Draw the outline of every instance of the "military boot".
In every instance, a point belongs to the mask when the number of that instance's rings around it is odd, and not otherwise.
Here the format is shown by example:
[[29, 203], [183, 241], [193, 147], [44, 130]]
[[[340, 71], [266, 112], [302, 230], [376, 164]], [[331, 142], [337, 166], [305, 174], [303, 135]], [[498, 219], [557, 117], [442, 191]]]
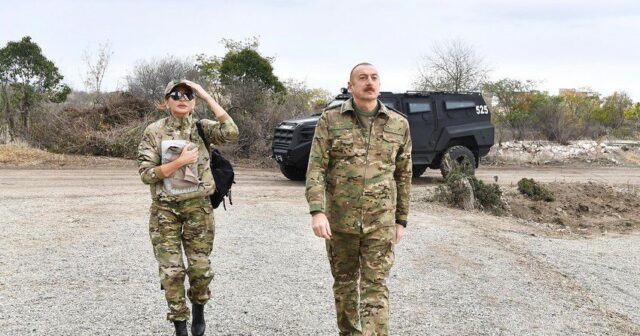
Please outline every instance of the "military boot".
[[204, 305], [194, 303], [192, 306], [192, 322], [191, 331], [193, 336], [204, 336], [206, 326], [204, 318]]
[[174, 323], [175, 328], [176, 336], [188, 336], [187, 323], [186, 321], [173, 321]]

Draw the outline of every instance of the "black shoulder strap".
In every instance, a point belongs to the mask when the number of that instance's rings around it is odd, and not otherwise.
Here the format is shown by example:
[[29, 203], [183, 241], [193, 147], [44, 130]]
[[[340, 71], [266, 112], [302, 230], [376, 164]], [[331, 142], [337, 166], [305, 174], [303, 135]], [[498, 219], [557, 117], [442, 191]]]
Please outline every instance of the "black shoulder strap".
[[202, 126], [201, 120], [197, 120], [199, 121], [196, 121], [197, 130], [199, 135], [204, 142], [206, 147], [209, 152], [210, 150], [210, 145], [207, 139]]

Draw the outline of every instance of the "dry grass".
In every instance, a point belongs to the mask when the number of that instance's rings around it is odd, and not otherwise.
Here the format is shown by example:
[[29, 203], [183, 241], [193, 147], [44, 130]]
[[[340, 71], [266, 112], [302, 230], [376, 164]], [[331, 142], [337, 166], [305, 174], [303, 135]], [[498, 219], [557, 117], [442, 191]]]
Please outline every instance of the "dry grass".
[[121, 168], [135, 167], [135, 161], [115, 158], [61, 154], [57, 154], [34, 148], [27, 145], [18, 143], [19, 144], [0, 144], [0, 167], [5, 168], [17, 167], [32, 168], [50, 168], [73, 167], [123, 167]]
[[628, 162], [634, 164], [640, 164], [640, 152], [630, 150], [622, 153], [622, 157]]

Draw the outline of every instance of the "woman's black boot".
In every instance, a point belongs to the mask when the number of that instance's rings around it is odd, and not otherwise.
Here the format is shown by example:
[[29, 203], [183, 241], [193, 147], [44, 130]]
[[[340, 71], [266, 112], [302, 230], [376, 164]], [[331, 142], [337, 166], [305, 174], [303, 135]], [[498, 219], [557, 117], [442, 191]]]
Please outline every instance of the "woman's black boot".
[[186, 321], [173, 321], [174, 323], [175, 328], [176, 336], [188, 336], [187, 323]]
[[192, 322], [191, 331], [193, 336], [204, 336], [206, 326], [204, 318], [204, 305], [194, 303], [192, 306]]

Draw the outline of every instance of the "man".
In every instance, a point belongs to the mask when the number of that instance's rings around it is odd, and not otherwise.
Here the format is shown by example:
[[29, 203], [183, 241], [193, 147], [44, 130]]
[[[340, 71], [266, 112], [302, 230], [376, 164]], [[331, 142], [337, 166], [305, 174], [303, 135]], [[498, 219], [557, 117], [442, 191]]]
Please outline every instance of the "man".
[[309, 160], [306, 184], [306, 195], [312, 217], [312, 227], [316, 236], [326, 239], [327, 252], [334, 281], [333, 286], [338, 326], [341, 335], [388, 335], [389, 302], [386, 281], [394, 259], [394, 246], [402, 238], [407, 222], [412, 171], [411, 156], [411, 141], [408, 122], [404, 116], [384, 105], [377, 99], [380, 88], [380, 79], [376, 68], [368, 63], [360, 63], [351, 70], [348, 86], [353, 97], [341, 105], [330, 108], [324, 111], [317, 124]]

